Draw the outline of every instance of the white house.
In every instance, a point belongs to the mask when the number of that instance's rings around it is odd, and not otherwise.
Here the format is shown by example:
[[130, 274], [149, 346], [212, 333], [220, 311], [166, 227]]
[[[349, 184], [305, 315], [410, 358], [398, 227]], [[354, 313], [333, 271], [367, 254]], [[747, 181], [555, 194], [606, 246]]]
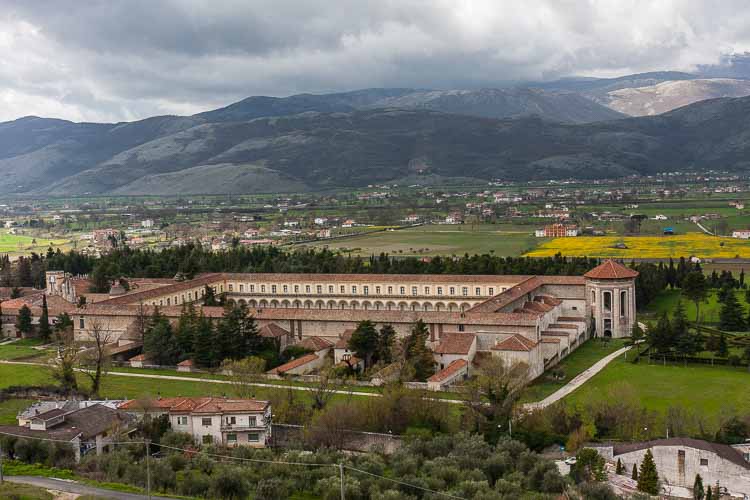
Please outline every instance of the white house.
[[272, 432], [272, 419], [271, 406], [268, 401], [249, 399], [232, 399], [216, 397], [177, 398], [162, 398], [150, 401], [129, 400], [119, 406], [121, 410], [141, 416], [148, 414], [155, 416], [168, 414], [172, 430], [191, 434], [197, 443], [206, 444], [219, 444], [228, 446], [268, 447]]
[[733, 238], [744, 239], [750, 239], [750, 230], [735, 230], [737, 231], [733, 231], [732, 236]]
[[663, 221], [668, 219], [668, 217], [664, 215], [660, 214], [656, 214], [652, 219], [653, 220], [658, 220]]

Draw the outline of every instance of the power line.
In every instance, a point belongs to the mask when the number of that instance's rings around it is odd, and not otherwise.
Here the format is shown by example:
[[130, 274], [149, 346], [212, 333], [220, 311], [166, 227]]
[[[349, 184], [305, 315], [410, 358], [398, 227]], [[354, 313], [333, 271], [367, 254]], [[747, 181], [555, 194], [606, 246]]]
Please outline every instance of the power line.
[[390, 478], [352, 467], [351, 466], [343, 465], [343, 468], [349, 469], [360, 473], [383, 479], [401, 485], [421, 490], [427, 492], [432, 493], [443, 496], [449, 498], [461, 500], [465, 500], [464, 498], [446, 493], [426, 488], [420, 486]]

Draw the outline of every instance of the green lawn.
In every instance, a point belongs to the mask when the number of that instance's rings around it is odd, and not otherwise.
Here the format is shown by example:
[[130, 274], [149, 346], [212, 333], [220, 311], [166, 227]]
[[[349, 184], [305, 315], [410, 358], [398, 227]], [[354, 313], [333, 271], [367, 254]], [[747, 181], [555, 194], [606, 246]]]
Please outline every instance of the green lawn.
[[47, 351], [32, 348], [33, 346], [37, 346], [43, 343], [37, 339], [23, 339], [13, 342], [0, 344], [0, 359], [5, 360], [11, 360], [39, 356], [43, 356]]
[[0, 485], [0, 499], [34, 500], [51, 500], [55, 497], [45, 489], [28, 485], [5, 482]]
[[[684, 307], [689, 320], [694, 321], [696, 317], [696, 308], [694, 303], [689, 301], [681, 294], [680, 290], [665, 290], [649, 303], [644, 314], [655, 320], [661, 313], [666, 312], [671, 315], [676, 307], [678, 301], [682, 301]], [[701, 323], [706, 324], [718, 324], [719, 320], [720, 304], [718, 303], [716, 291], [710, 292], [708, 301], [700, 304]], [[745, 300], [745, 296], [744, 291], [736, 291], [736, 296], [739, 303], [747, 311], [748, 306]]]
[[366, 255], [385, 253], [396, 255], [406, 255], [411, 256], [480, 254], [493, 252], [499, 256], [518, 256], [535, 247], [542, 239], [534, 238], [532, 226], [499, 225], [432, 225], [396, 231], [388, 231], [331, 241], [315, 243], [315, 246], [346, 251], [351, 250], [353, 254]]
[[12, 399], [0, 402], [0, 425], [13, 425], [17, 423], [17, 414], [21, 411], [29, 407], [36, 400]]
[[746, 415], [750, 410], [750, 374], [746, 368], [733, 368], [722, 366], [699, 366], [689, 365], [689, 367], [654, 364], [649, 365], [645, 359], [635, 365], [620, 356], [584, 385], [564, 400], [571, 404], [581, 404], [592, 398], [607, 397], [608, 389], [620, 383], [627, 383], [633, 388], [643, 408], [657, 411], [663, 414], [671, 406], [680, 406], [694, 411], [715, 424], [721, 415], [736, 411]]
[[576, 376], [604, 357], [624, 346], [626, 340], [620, 339], [615, 339], [605, 342], [595, 339], [591, 339], [561, 361], [557, 366], [565, 374], [561, 380], [555, 380], [548, 376], [549, 372], [542, 376], [524, 391], [523, 402], [533, 402], [541, 400], [553, 393], [566, 384]]

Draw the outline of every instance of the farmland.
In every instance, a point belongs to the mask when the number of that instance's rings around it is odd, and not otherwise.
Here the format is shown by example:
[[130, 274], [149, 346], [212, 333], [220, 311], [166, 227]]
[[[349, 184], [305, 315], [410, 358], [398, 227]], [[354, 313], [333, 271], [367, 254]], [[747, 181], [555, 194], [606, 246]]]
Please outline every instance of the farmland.
[[538, 257], [552, 256], [558, 253], [568, 256], [580, 256], [620, 258], [661, 259], [695, 256], [702, 258], [750, 258], [750, 242], [743, 240], [711, 236], [701, 233], [688, 233], [674, 236], [615, 236], [558, 238], [545, 242], [535, 249], [527, 252], [525, 256]]
[[531, 227], [508, 225], [497, 225], [486, 224], [477, 226], [467, 225], [430, 225], [396, 231], [384, 231], [366, 235], [343, 239], [316, 243], [315, 246], [324, 247], [358, 255], [368, 255], [384, 253], [395, 255], [413, 256], [434, 255], [454, 255], [490, 253], [500, 256], [516, 256], [534, 247], [540, 240], [533, 236]]
[[17, 254], [27, 254], [31, 252], [44, 253], [51, 245], [54, 249], [59, 247], [64, 248], [70, 245], [70, 241], [65, 239], [59, 239], [35, 238], [31, 236], [11, 234], [7, 231], [0, 231], [0, 253]]

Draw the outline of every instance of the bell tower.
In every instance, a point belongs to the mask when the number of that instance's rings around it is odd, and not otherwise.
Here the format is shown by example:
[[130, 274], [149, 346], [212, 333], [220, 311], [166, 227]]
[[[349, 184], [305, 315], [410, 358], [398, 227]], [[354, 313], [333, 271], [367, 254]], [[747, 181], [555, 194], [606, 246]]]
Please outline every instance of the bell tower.
[[635, 282], [638, 272], [610, 259], [595, 268], [584, 274], [586, 299], [589, 310], [594, 321], [595, 331], [595, 336], [620, 338], [630, 336], [636, 317]]

